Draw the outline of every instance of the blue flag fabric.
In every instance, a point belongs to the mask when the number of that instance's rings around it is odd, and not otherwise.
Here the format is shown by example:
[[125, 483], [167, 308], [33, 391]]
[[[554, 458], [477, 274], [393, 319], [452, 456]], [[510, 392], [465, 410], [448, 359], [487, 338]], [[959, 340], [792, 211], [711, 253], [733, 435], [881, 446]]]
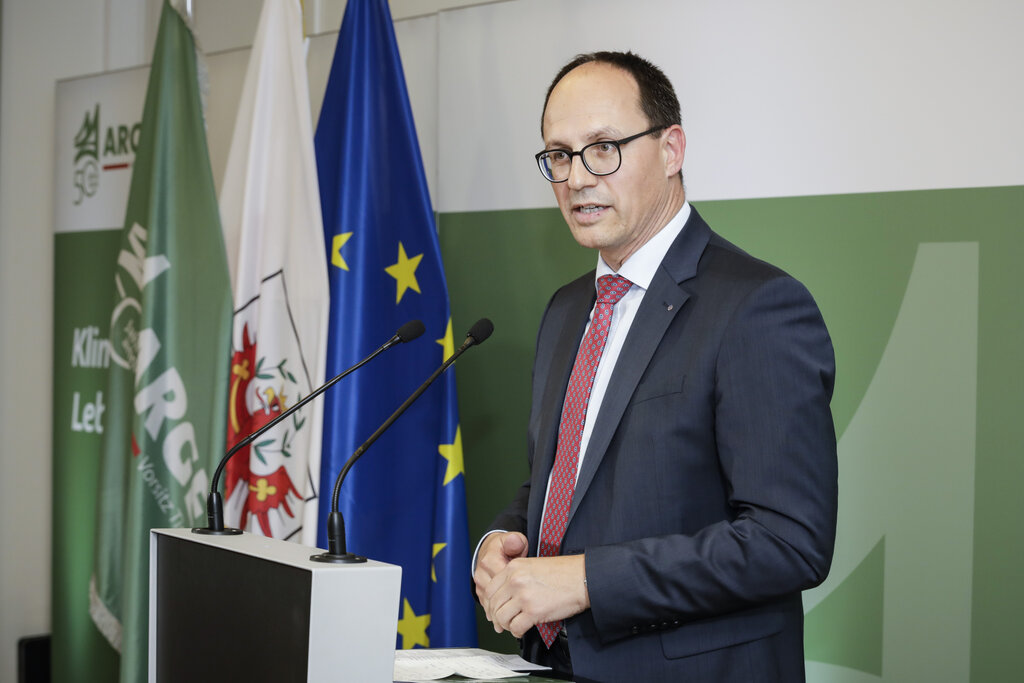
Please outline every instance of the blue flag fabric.
[[[427, 332], [415, 341], [398, 346], [342, 381], [325, 396], [318, 545], [326, 547], [325, 522], [336, 477], [349, 456], [452, 352], [454, 346], [449, 305], [436, 228], [387, 0], [348, 0], [315, 137], [315, 144], [329, 268], [331, 304], [326, 377], [339, 373], [383, 344], [409, 319], [422, 319]], [[341, 490], [340, 507], [346, 526], [348, 551], [403, 567], [397, 648], [469, 646], [476, 645], [475, 614], [468, 571], [470, 559], [461, 438], [459, 429], [453, 368], [443, 376], [375, 443], [350, 471]]]

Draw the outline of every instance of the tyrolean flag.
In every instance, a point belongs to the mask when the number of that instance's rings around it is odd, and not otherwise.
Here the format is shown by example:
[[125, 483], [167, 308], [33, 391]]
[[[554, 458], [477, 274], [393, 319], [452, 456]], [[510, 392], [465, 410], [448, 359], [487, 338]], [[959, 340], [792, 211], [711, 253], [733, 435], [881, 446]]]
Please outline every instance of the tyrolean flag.
[[[328, 311], [327, 273], [302, 30], [302, 15], [298, 0], [265, 0], [247, 71], [220, 198], [220, 207], [234, 288], [233, 352], [229, 379], [228, 447], [272, 421], [323, 383]], [[316, 400], [236, 453], [227, 464], [225, 474], [225, 522], [259, 534], [315, 545], [318, 509], [322, 400]]]

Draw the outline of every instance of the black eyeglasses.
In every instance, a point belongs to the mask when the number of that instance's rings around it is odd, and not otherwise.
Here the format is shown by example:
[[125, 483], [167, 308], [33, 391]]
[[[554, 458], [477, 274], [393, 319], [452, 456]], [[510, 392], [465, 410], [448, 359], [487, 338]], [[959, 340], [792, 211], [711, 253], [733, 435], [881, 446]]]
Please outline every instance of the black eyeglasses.
[[662, 125], [616, 141], [600, 141], [584, 146], [581, 150], [557, 149], [545, 150], [535, 155], [541, 174], [550, 182], [558, 183], [567, 181], [570, 174], [573, 157], [580, 156], [586, 169], [595, 176], [603, 176], [615, 173], [621, 167], [621, 154], [620, 147], [642, 137], [663, 130], [669, 126]]

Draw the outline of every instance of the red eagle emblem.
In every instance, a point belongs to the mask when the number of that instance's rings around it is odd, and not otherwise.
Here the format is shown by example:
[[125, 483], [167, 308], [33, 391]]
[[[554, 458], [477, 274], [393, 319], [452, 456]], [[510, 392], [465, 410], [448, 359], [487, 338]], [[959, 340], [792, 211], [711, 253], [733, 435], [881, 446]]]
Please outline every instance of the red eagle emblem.
[[[289, 494], [302, 498], [283, 465], [268, 474], [254, 474], [250, 467], [251, 457], [270, 467], [266, 450], [288, 457], [289, 425], [283, 424], [274, 428], [255, 442], [240, 449], [227, 464], [225, 489], [229, 500], [237, 486], [244, 482], [249, 490], [241, 512], [240, 527], [246, 528], [250, 515], [255, 515], [265, 536], [272, 536], [268, 512], [276, 508], [291, 517], [295, 517], [286, 499]], [[234, 352], [231, 364], [228, 431], [227, 445], [230, 449], [245, 437], [269, 423], [287, 409], [283, 381], [276, 390], [271, 384], [252, 385], [256, 379], [273, 380], [274, 376], [263, 369], [265, 359], [258, 359], [256, 342], [251, 339], [247, 324], [243, 330], [243, 348]], [[283, 362], [274, 368], [283, 376], [288, 376]]]

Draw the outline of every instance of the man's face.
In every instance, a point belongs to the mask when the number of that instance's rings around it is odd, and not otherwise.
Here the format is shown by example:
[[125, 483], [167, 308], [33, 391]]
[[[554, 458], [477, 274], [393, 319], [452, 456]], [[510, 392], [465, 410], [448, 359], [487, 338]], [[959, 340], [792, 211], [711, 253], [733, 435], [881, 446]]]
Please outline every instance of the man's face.
[[[682, 187], [676, 176], [681, 166], [685, 141], [678, 125], [664, 131], [640, 138], [621, 147], [622, 162], [618, 171], [608, 176], [595, 176], [586, 169], [579, 157], [573, 157], [571, 173], [565, 183], [551, 183], [560, 209], [576, 241], [582, 246], [599, 249], [606, 262], [615, 269], [666, 224], [682, 204]], [[577, 151], [587, 144], [604, 140], [618, 140], [646, 130], [651, 126], [639, 107], [639, 88], [629, 72], [607, 64], [591, 62], [572, 70], [553, 88], [543, 119], [544, 149], [562, 148]]]

